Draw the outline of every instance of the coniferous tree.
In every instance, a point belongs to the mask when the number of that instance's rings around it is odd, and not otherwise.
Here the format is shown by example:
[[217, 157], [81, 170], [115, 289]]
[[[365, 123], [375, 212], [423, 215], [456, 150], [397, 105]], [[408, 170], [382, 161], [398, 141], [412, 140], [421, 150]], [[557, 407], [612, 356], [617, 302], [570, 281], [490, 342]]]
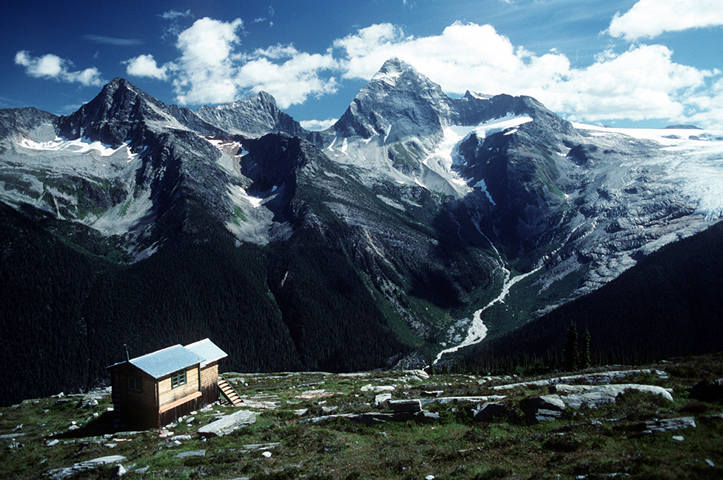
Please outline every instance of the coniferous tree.
[[580, 369], [585, 369], [590, 367], [592, 363], [591, 359], [590, 344], [591, 338], [589, 330], [587, 325], [582, 338], [582, 350], [579, 356], [579, 365]]
[[579, 362], [579, 353], [577, 343], [578, 336], [575, 324], [571, 322], [570, 326], [568, 329], [567, 341], [565, 345], [564, 354], [564, 366], [565, 370], [570, 371], [577, 369]]

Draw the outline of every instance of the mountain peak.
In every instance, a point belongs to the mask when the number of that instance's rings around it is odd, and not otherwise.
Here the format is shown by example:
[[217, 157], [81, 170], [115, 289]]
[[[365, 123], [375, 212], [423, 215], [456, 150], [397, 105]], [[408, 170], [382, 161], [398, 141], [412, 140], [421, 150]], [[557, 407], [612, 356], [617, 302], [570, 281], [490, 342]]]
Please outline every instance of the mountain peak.
[[392, 57], [385, 62], [377, 73], [372, 78], [372, 82], [389, 78], [397, 78], [406, 72], [418, 73], [412, 66], [396, 57]]
[[385, 62], [377, 73], [371, 78], [371, 83], [375, 83], [382, 82], [394, 87], [398, 86], [398, 80], [404, 78], [410, 79], [409, 84], [428, 83], [440, 88], [426, 77], [420, 73], [411, 65], [396, 57], [392, 57]]
[[121, 93], [129, 92], [135, 95], [142, 95], [146, 96], [145, 92], [127, 80], [121, 77], [117, 77], [105, 85], [97, 97], [111, 97], [117, 94], [117, 92], [123, 92]]
[[[429, 135], [436, 136], [442, 135], [442, 124], [448, 123], [449, 107], [449, 99], [438, 85], [419, 72], [411, 65], [396, 57], [387, 60], [366, 86], [362, 87], [345, 113], [336, 124], [334, 128], [345, 136], [358, 135], [364, 138], [369, 138], [374, 135], [382, 135], [387, 139], [401, 140], [405, 138]], [[392, 124], [395, 128], [394, 135], [390, 136]]]

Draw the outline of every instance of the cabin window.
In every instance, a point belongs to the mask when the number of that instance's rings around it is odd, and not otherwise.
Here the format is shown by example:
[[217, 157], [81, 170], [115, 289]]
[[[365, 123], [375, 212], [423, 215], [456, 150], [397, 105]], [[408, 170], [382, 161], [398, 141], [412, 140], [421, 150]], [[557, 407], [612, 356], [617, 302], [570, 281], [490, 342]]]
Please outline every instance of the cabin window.
[[172, 388], [174, 388], [178, 387], [187, 383], [186, 375], [186, 371], [184, 370], [174, 373], [171, 378], [172, 382]]
[[131, 375], [130, 374], [127, 378], [127, 386], [129, 391], [137, 392], [141, 392], [142, 390], [142, 379], [139, 377]]

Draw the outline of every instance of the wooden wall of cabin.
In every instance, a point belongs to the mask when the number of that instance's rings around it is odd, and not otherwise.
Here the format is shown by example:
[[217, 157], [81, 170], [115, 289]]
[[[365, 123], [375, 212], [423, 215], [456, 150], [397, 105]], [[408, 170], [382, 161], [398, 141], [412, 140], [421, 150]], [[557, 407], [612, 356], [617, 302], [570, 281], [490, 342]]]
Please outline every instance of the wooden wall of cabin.
[[201, 387], [202, 395], [200, 401], [200, 406], [202, 407], [213, 403], [219, 400], [218, 375], [218, 363], [214, 362], [201, 369]]
[[160, 379], [158, 383], [159, 387], [159, 408], [179, 400], [189, 395], [200, 391], [199, 379], [199, 367], [197, 365], [186, 369], [186, 383], [175, 388], [172, 388], [172, 375]]
[[112, 395], [114, 406], [114, 415], [116, 423], [128, 427], [152, 427], [157, 425], [156, 383], [154, 379], [136, 367], [131, 364], [124, 363], [114, 366], [111, 370]]

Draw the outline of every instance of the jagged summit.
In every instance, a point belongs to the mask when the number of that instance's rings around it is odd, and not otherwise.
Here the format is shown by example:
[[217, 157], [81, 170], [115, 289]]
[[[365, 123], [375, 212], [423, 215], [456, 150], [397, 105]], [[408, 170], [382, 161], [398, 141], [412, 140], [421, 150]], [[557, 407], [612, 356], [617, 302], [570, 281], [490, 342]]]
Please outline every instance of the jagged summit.
[[116, 147], [128, 141], [137, 145], [143, 142], [138, 132], [146, 127], [156, 131], [170, 129], [199, 131], [205, 134], [215, 134], [221, 132], [202, 120], [188, 108], [165, 104], [125, 79], [118, 77], [109, 82], [93, 100], [85, 104], [69, 116], [60, 117], [56, 123], [60, 135], [69, 138], [77, 138], [86, 137]]
[[419, 72], [410, 64], [401, 60], [397, 57], [393, 57], [386, 61], [379, 70], [372, 78], [370, 83], [381, 82], [389, 84], [391, 86], [397, 86], [397, 81], [403, 80], [399, 87], [408, 88], [422, 85], [435, 87], [441, 91], [441, 88]]
[[390, 128], [394, 125], [397, 139], [402, 139], [412, 134], [421, 136], [432, 135], [439, 135], [442, 125], [447, 123], [450, 110], [449, 99], [439, 86], [420, 73], [409, 64], [397, 58], [393, 58], [386, 61], [369, 83], [360, 90], [346, 111], [333, 128], [344, 136], [358, 135], [364, 138], [370, 138], [375, 135], [389, 136]]
[[231, 134], [240, 135], [256, 138], [266, 134], [282, 132], [303, 138], [315, 144], [320, 144], [319, 133], [306, 131], [296, 120], [278, 108], [275, 98], [269, 93], [262, 91], [256, 94], [251, 95], [241, 100], [214, 106], [201, 106], [195, 113], [202, 119]]

